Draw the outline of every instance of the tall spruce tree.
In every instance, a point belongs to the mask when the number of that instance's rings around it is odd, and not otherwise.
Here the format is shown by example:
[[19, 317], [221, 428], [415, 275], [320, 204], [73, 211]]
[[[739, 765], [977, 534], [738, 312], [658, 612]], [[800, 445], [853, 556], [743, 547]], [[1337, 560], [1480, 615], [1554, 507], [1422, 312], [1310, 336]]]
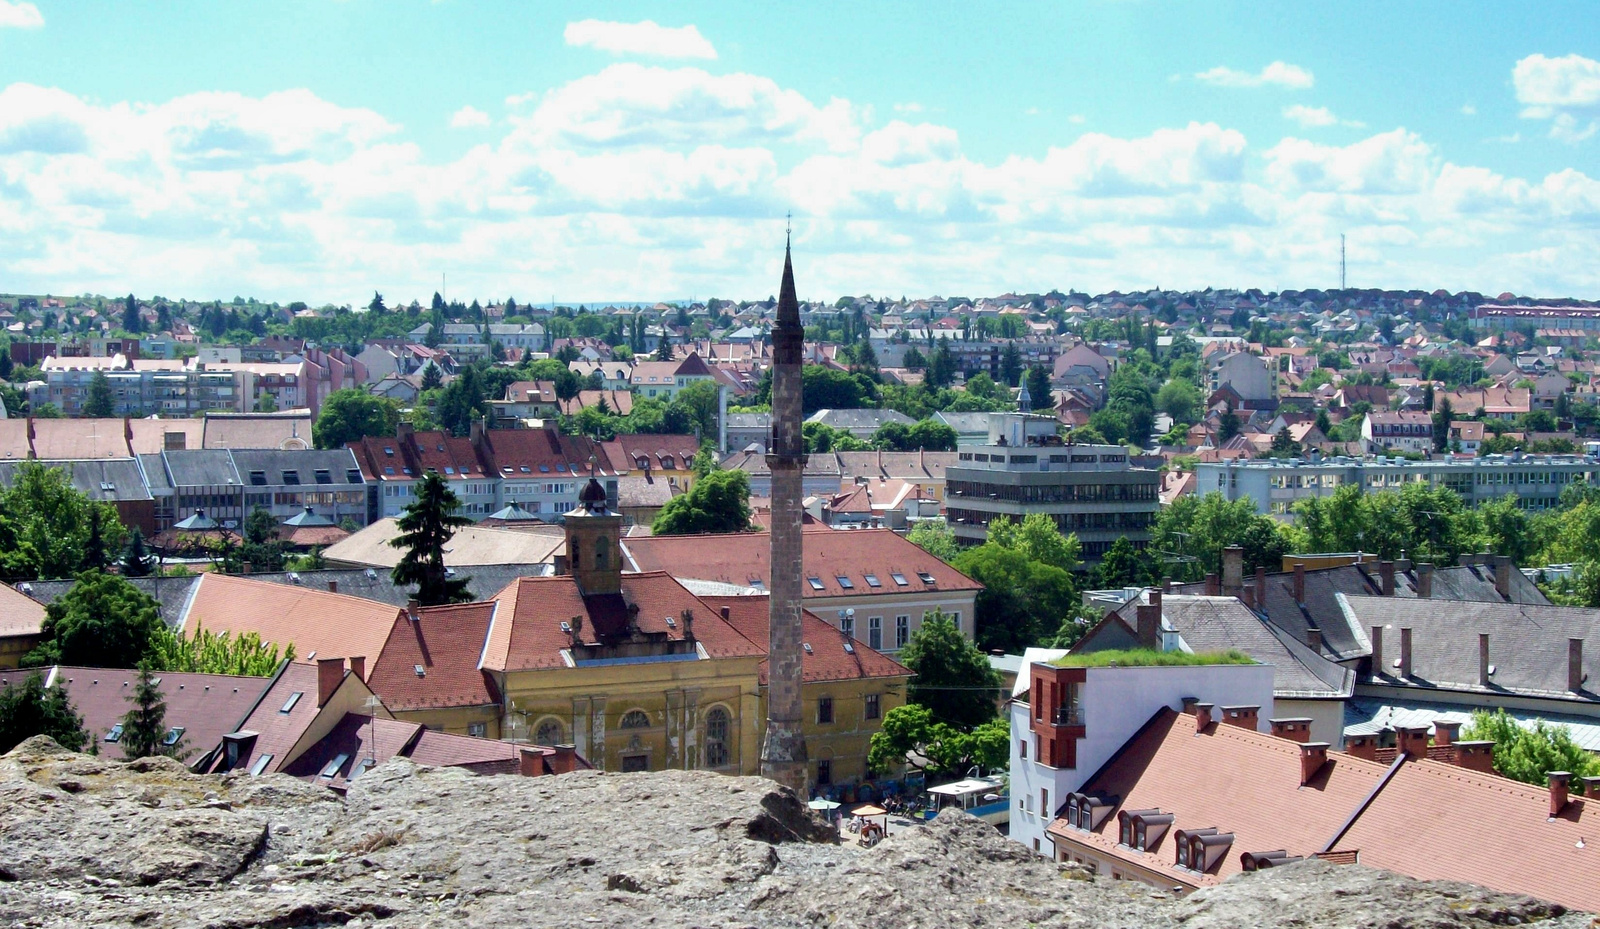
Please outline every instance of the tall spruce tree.
[[104, 371], [96, 371], [91, 378], [86, 399], [82, 408], [84, 417], [97, 418], [108, 418], [113, 416], [115, 411], [114, 399], [108, 378]]
[[81, 751], [89, 740], [81, 718], [74, 709], [59, 684], [46, 688], [42, 673], [32, 673], [19, 682], [9, 683], [0, 689], [0, 754], [4, 754], [26, 739], [36, 735], [48, 735], [68, 750]]
[[120, 562], [120, 570], [124, 577], [144, 577], [152, 574], [158, 558], [147, 547], [141, 529], [134, 527], [131, 531], [130, 537]]
[[181, 737], [169, 743], [167, 739], [169, 728], [165, 719], [166, 703], [153, 672], [153, 664], [141, 661], [135, 691], [128, 697], [132, 708], [123, 716], [123, 730], [119, 743], [126, 757], [132, 759], [160, 755], [178, 757], [185, 747]]
[[456, 513], [461, 503], [440, 475], [430, 471], [418, 482], [415, 501], [408, 506], [396, 523], [402, 533], [389, 543], [406, 552], [390, 575], [394, 583], [402, 585], [416, 584], [418, 588], [418, 600], [426, 606], [470, 600], [466, 578], [452, 578], [447, 574], [443, 558], [444, 547], [458, 528], [470, 524], [471, 520]]

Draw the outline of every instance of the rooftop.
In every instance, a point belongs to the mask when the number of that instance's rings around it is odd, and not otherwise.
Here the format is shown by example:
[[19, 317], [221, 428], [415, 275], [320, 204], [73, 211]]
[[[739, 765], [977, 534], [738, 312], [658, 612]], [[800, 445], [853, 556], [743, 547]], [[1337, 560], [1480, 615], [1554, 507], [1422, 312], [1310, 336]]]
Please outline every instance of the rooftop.
[[1160, 651], [1141, 649], [1114, 649], [1078, 654], [1064, 655], [1048, 663], [1056, 667], [1143, 667], [1168, 666], [1247, 665], [1258, 664], [1249, 655], [1237, 650], [1209, 652]]

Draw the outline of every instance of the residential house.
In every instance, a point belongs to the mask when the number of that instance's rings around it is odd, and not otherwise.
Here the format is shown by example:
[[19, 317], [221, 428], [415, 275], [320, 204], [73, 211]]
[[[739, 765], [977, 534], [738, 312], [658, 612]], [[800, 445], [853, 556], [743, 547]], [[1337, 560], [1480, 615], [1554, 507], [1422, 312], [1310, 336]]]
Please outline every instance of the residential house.
[[666, 361], [636, 361], [631, 371], [629, 386], [640, 396], [670, 402], [684, 388], [696, 382], [715, 382], [715, 375], [698, 354], [692, 353], [682, 360]]
[[1371, 452], [1394, 450], [1427, 454], [1432, 453], [1434, 444], [1432, 415], [1428, 412], [1388, 411], [1372, 411], [1363, 418], [1361, 435]]

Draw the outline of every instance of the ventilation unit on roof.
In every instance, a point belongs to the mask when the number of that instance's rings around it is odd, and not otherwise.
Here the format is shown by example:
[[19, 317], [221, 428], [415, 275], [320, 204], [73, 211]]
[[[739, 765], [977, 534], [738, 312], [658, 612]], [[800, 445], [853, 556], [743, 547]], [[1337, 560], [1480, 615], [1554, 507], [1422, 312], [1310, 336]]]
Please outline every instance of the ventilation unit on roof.
[[377, 581], [377, 574], [376, 570], [372, 568], [367, 568], [364, 573], [367, 579], [373, 581]]
[[848, 641], [844, 643], [844, 649], [847, 654], [855, 654], [855, 649], [852, 643]]
[[296, 572], [290, 572], [288, 576], [291, 582], [295, 584], [301, 584], [301, 576]]
[[670, 628], [676, 628], [676, 620], [670, 616], [666, 616], [665, 621], [666, 625]]
[[571, 635], [572, 630], [571, 626], [568, 622], [564, 621], [560, 623], [560, 630], [565, 634]]
[[803, 643], [803, 647], [806, 654], [815, 654], [811, 644], [807, 642]]
[[414, 664], [414, 671], [416, 676], [420, 678], [425, 677], [425, 667], [421, 664]]

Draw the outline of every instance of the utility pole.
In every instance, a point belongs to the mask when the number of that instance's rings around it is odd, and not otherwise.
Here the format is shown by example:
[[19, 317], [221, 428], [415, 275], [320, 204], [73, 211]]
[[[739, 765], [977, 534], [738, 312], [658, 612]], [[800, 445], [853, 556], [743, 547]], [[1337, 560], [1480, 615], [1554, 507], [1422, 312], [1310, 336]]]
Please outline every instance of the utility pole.
[[1341, 233], [1340, 273], [1340, 287], [1341, 291], [1346, 290], [1346, 266], [1345, 243], [1345, 234]]

